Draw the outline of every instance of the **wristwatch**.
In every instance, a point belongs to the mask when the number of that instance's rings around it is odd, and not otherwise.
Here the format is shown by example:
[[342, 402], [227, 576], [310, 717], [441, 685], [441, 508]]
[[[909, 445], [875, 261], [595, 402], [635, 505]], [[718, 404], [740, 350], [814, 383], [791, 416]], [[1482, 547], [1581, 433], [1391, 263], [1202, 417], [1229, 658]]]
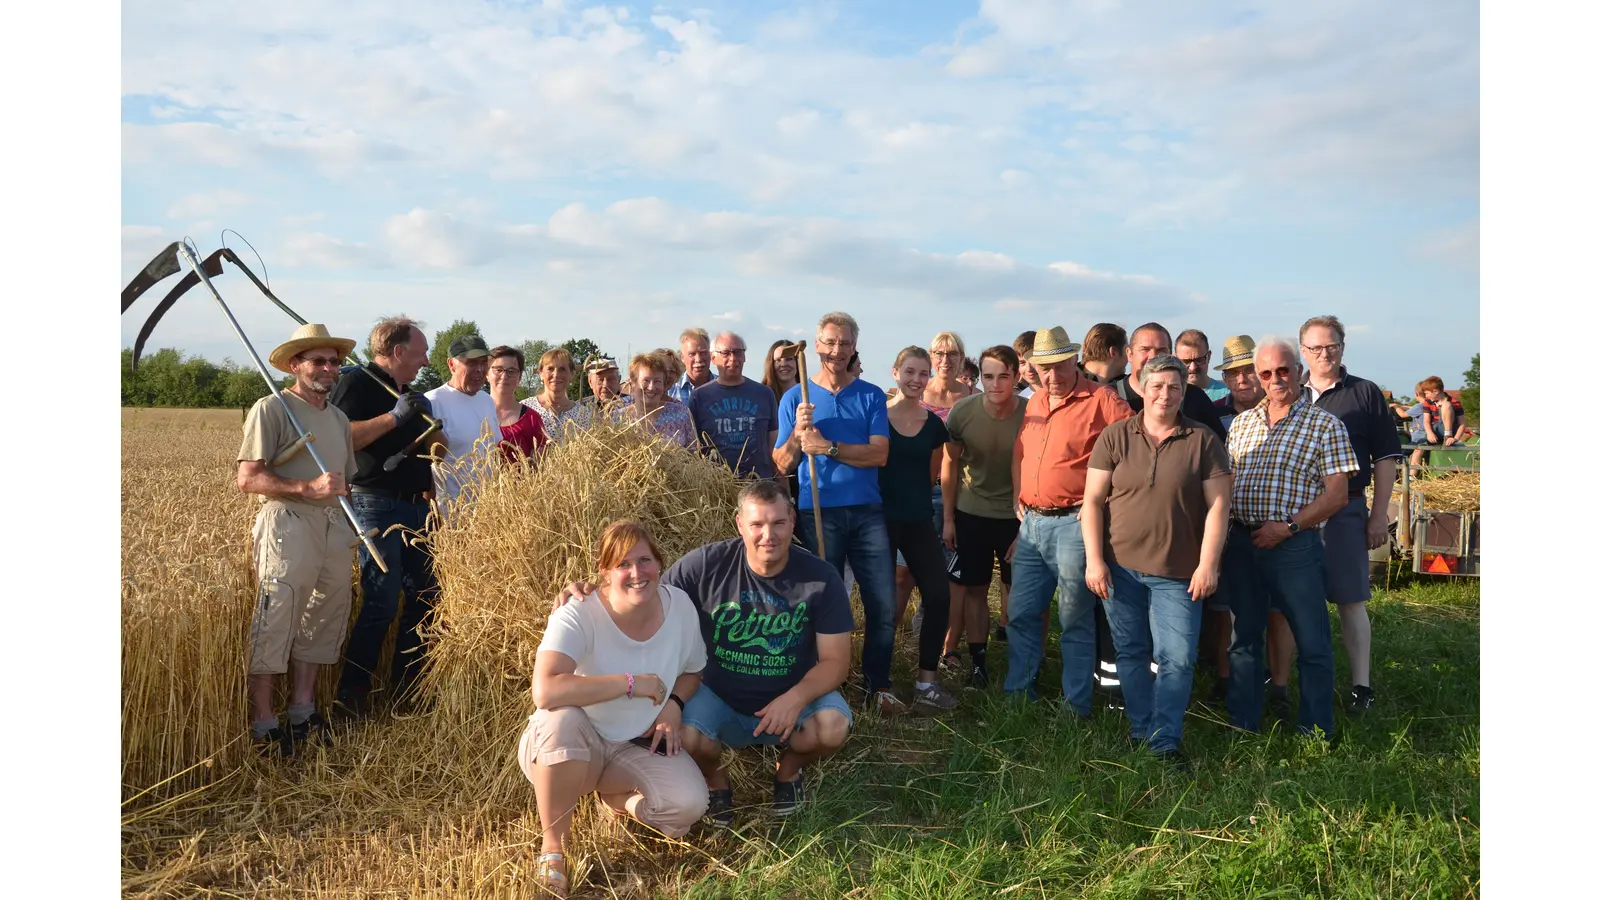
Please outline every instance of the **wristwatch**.
[[1297, 523], [1291, 519], [1286, 522], [1290, 536], [1293, 536], [1299, 533], [1301, 529]]
[[839, 445], [836, 441], [831, 443], [826, 455], [837, 460], [840, 450]]

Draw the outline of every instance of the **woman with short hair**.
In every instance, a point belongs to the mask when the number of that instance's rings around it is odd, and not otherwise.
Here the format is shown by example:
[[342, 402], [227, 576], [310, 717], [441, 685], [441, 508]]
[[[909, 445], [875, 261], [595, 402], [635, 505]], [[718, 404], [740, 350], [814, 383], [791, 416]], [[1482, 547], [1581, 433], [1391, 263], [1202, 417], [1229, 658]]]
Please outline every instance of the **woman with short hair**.
[[550, 614], [535, 660], [531, 694], [537, 708], [518, 743], [517, 760], [535, 790], [543, 840], [536, 876], [539, 886], [559, 897], [568, 893], [565, 848], [576, 803], [593, 792], [610, 811], [634, 818], [672, 838], [682, 837], [705, 812], [709, 798], [703, 775], [680, 741], [683, 704], [699, 686], [707, 655], [694, 602], [681, 590], [659, 582], [666, 563], [649, 530], [637, 522], [625, 520], [612, 523], [601, 537], [598, 559], [600, 587], [583, 602], [565, 604]]
[[569, 427], [588, 427], [593, 406], [576, 403], [567, 397], [567, 391], [574, 375], [573, 361], [570, 352], [563, 347], [555, 347], [548, 350], [539, 358], [539, 370], [542, 383], [541, 392], [522, 403], [541, 415], [544, 430], [549, 442], [560, 443]]
[[515, 392], [521, 381], [526, 358], [521, 350], [502, 344], [489, 351], [488, 386], [494, 401], [503, 440], [502, 447], [508, 460], [514, 460], [519, 456], [536, 461], [538, 451], [543, 449], [548, 440], [541, 415], [516, 399]]
[[635, 355], [629, 366], [629, 379], [633, 386], [633, 402], [617, 410], [616, 414], [621, 421], [638, 423], [673, 443], [686, 448], [697, 447], [697, 440], [691, 414], [686, 404], [667, 396], [666, 390], [671, 381], [668, 375], [668, 363], [657, 353]]
[[[1145, 402], [1142, 413], [1107, 426], [1091, 452], [1081, 515], [1088, 587], [1103, 599], [1116, 650], [1116, 664], [1132, 738], [1163, 758], [1184, 764], [1179, 748], [1197, 653], [1204, 599], [1216, 590], [1228, 525], [1232, 477], [1226, 448], [1211, 429], [1181, 414], [1188, 370], [1175, 356], [1164, 354], [1152, 358], [1134, 375]], [[1152, 657], [1159, 669], [1151, 675]]]

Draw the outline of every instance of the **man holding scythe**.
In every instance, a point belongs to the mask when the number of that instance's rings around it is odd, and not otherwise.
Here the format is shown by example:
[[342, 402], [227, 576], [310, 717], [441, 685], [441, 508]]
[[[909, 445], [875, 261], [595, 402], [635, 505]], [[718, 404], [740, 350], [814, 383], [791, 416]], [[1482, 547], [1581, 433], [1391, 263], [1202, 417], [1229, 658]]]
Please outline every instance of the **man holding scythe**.
[[[337, 663], [349, 616], [353, 546], [357, 538], [339, 505], [357, 471], [349, 418], [329, 401], [344, 358], [356, 342], [330, 336], [322, 324], [307, 324], [269, 354], [272, 366], [295, 377], [295, 384], [281, 392], [282, 401], [271, 395], [259, 399], [247, 416], [238, 457], [237, 486], [241, 492], [259, 495], [262, 504], [251, 533], [259, 592], [250, 632], [249, 703], [254, 742], [261, 755], [294, 755], [297, 744], [327, 739], [325, 722], [315, 709], [316, 667]], [[286, 730], [273, 710], [276, 678], [293, 669]], [[331, 466], [325, 474], [306, 451], [289, 416], [289, 408]]]

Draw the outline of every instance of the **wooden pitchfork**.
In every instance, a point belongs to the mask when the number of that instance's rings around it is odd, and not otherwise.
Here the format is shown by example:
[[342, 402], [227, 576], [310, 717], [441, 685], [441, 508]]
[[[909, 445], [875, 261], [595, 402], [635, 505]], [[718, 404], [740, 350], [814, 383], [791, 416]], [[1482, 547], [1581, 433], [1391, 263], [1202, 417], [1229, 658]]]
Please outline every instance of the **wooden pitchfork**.
[[[825, 558], [825, 548], [819, 490], [815, 456], [806, 454], [809, 471], [810, 490], [813, 503], [813, 510], [818, 556]], [[806, 370], [805, 351], [808, 344], [803, 340], [779, 350], [780, 358], [794, 357], [797, 362], [797, 375], [801, 393], [802, 403], [809, 405], [809, 381]]]

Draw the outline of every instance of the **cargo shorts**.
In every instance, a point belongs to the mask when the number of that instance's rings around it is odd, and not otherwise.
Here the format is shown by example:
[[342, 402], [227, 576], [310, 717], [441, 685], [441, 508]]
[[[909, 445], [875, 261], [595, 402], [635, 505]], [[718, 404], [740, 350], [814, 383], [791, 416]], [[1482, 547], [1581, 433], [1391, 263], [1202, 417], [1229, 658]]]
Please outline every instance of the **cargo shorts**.
[[351, 609], [355, 533], [339, 507], [273, 499], [264, 503], [256, 518], [252, 533], [258, 592], [250, 632], [250, 675], [286, 674], [290, 660], [327, 666], [339, 661]]

